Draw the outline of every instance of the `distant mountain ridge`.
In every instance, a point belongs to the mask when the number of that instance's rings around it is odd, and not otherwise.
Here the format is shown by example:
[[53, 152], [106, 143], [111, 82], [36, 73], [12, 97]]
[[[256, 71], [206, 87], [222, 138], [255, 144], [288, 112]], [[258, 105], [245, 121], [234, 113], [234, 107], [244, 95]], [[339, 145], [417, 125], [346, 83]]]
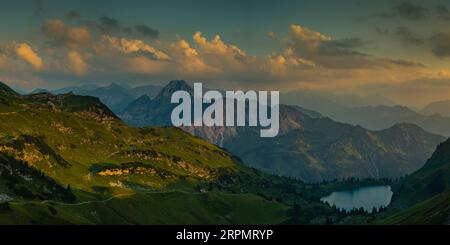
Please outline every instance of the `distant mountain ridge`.
[[348, 108], [329, 116], [336, 120], [356, 125], [360, 125], [371, 130], [379, 130], [387, 128], [398, 123], [409, 123], [418, 125], [427, 131], [433, 133], [448, 137], [450, 134], [450, 117], [445, 117], [438, 115], [425, 116], [414, 111], [404, 106], [368, 106], [362, 107]]
[[142, 95], [146, 95], [153, 98], [160, 91], [161, 87], [154, 85], [148, 85], [140, 86], [132, 88], [122, 85], [116, 83], [112, 83], [106, 86], [99, 86], [88, 84], [83, 85], [76, 87], [68, 87], [50, 91], [45, 89], [36, 89], [32, 92], [30, 94], [46, 92], [54, 94], [64, 94], [72, 92], [77, 95], [84, 95], [97, 97], [105, 104], [115, 113], [117, 114], [121, 113], [123, 109], [136, 99]]
[[449, 117], [450, 117], [450, 100], [442, 100], [444, 101], [439, 101], [433, 102], [425, 106], [420, 112], [425, 115], [433, 115], [438, 114], [442, 116]]
[[372, 130], [380, 130], [388, 128], [399, 123], [409, 123], [417, 125], [429, 132], [447, 137], [450, 136], [450, 117], [446, 117], [435, 113], [421, 114], [405, 106], [394, 105], [390, 102], [384, 103], [380, 102], [371, 104], [366, 101], [360, 101], [350, 105], [342, 103], [338, 103], [329, 98], [312, 93], [294, 93], [286, 95], [288, 97], [281, 97], [281, 101], [290, 105], [297, 105], [320, 113], [337, 121], [347, 123], [354, 125], [360, 125], [365, 128]]
[[[387, 177], [396, 178], [412, 172], [421, 167], [425, 161], [431, 154], [437, 144], [444, 140], [443, 137], [431, 134], [414, 125], [408, 124], [399, 124], [382, 131], [372, 131], [342, 123], [336, 122], [313, 111], [294, 106], [280, 105], [280, 131], [279, 136], [272, 138], [259, 138], [259, 128], [241, 127], [183, 127], [184, 130], [229, 150], [241, 158], [249, 165], [270, 173], [298, 178], [311, 182], [352, 177], [369, 177], [378, 178]], [[124, 120], [134, 126], [163, 125], [171, 125], [170, 116], [172, 110], [176, 105], [170, 103], [170, 95], [177, 90], [183, 90], [192, 91], [192, 87], [184, 81], [171, 81], [153, 100], [147, 97], [142, 97], [129, 105], [120, 116]]]

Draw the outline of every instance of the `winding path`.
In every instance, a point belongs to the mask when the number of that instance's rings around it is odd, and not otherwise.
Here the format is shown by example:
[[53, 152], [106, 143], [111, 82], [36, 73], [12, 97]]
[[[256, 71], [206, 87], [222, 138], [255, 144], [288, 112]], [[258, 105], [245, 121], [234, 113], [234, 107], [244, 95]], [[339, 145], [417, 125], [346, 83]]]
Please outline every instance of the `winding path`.
[[[137, 193], [120, 193], [122, 194], [117, 194], [105, 199], [101, 200], [93, 200], [85, 201], [77, 203], [69, 203], [56, 201], [52, 200], [32, 201], [9, 201], [10, 204], [17, 205], [21, 205], [33, 203], [39, 203], [43, 204], [52, 203], [57, 204], [63, 206], [79, 206], [94, 203], [103, 203], [103, 204], [117, 198], [136, 195], [135, 194]], [[140, 192], [138, 193], [149, 194], [153, 194], [172, 193], [177, 191], [172, 190], [168, 190], [166, 191], [158, 191]]]

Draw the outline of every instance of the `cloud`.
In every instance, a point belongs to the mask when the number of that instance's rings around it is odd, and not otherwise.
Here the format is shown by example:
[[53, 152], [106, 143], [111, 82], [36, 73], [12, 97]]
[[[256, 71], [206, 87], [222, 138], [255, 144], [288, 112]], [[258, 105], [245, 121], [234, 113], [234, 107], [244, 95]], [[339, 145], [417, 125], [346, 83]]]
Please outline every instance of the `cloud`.
[[6, 59], [7, 59], [6, 55], [0, 52], [0, 68], [3, 68], [6, 64]]
[[287, 42], [287, 46], [297, 58], [310, 61], [317, 65], [329, 68], [342, 69], [381, 67], [386, 65], [383, 60], [379, 60], [357, 50], [365, 45], [362, 40], [358, 38], [337, 39], [333, 39], [329, 36], [313, 30], [304, 26], [294, 24], [290, 26], [290, 38]]
[[447, 21], [449, 21], [450, 19], [450, 12], [447, 7], [443, 5], [440, 5], [436, 7], [436, 13], [440, 19]]
[[396, 17], [414, 21], [426, 19], [430, 17], [430, 10], [418, 4], [412, 3], [408, 1], [404, 1], [397, 5], [393, 6], [392, 10], [388, 13], [385, 13], [380, 16], [385, 17]]
[[90, 42], [91, 38], [90, 32], [84, 27], [72, 27], [66, 26], [64, 22], [58, 19], [50, 20], [44, 22], [42, 26], [42, 30], [45, 36], [51, 39], [54, 45], [58, 46], [62, 45], [72, 49], [75, 49], [81, 46], [86, 45]]
[[413, 31], [408, 27], [404, 26], [400, 26], [391, 31], [391, 30], [387, 29], [380, 29], [378, 26], [376, 30], [378, 34], [392, 37], [397, 40], [404, 44], [409, 45], [422, 45], [429, 41], [428, 38], [421, 35]]
[[138, 56], [134, 57], [128, 57], [124, 59], [123, 60], [124, 67], [118, 67], [122, 69], [122, 72], [129, 72], [133, 74], [156, 75], [160, 75], [164, 74], [167, 75], [166, 72], [168, 68], [168, 63], [164, 63], [157, 60], [150, 59], [146, 57], [142, 56]]
[[314, 31], [306, 27], [299, 25], [292, 24], [290, 27], [290, 31], [292, 38], [296, 44], [310, 50], [316, 50], [323, 42], [331, 40], [331, 37], [325, 35], [319, 32]]
[[263, 65], [263, 69], [268, 69], [272, 75], [281, 75], [285, 74], [292, 69], [305, 68], [311, 68], [316, 67], [316, 64], [312, 61], [301, 58], [296, 56], [291, 48], [287, 48], [283, 54], [273, 54], [269, 55], [265, 65]]
[[401, 27], [397, 27], [393, 34], [397, 36], [401, 41], [407, 44], [420, 45], [425, 43], [426, 42], [426, 38], [423, 37], [416, 33], [412, 31], [407, 27], [403, 26], [399, 26]]
[[237, 60], [244, 62], [247, 56], [247, 54], [235, 45], [229, 45], [227, 44], [222, 41], [220, 36], [219, 35], [215, 35], [215, 37], [210, 41], [209, 41], [204, 37], [203, 37], [201, 32], [196, 32], [193, 37], [193, 39], [200, 48], [201, 50], [207, 54], [213, 54], [228, 55], [232, 57]]
[[22, 44], [15, 44], [14, 46], [14, 50], [17, 56], [18, 57], [26, 62], [31, 65], [36, 70], [42, 70], [44, 66], [44, 63], [42, 59], [29, 45], [25, 43], [20, 43]]
[[211, 73], [216, 74], [218, 71], [207, 65], [202, 57], [200, 57], [199, 52], [188, 43], [188, 41], [181, 39], [176, 42], [171, 44], [171, 48], [173, 53], [177, 56], [175, 60], [180, 66], [179, 72], [183, 74], [198, 73], [207, 73], [209, 76]]
[[395, 37], [399, 41], [404, 44], [419, 46], [422, 46], [429, 49], [431, 53], [437, 57], [441, 58], [450, 57], [450, 32], [437, 32], [428, 36], [422, 36], [417, 33], [413, 31], [410, 28], [404, 26], [398, 27], [393, 31], [387, 30], [379, 34]]
[[97, 26], [102, 33], [107, 34], [111, 34], [115, 33], [119, 31], [123, 31], [123, 29], [122, 25], [117, 19], [105, 16], [102, 17], [97, 20]]
[[185, 40], [179, 40], [175, 45], [175, 47], [177, 47], [181, 50], [183, 55], [186, 57], [198, 57], [198, 53], [196, 49], [192, 48], [189, 43]]
[[[181, 78], [196, 81], [208, 81], [210, 87], [219, 85], [225, 88], [237, 87], [241, 88], [280, 89], [305, 88], [343, 90], [359, 88], [363, 85], [385, 81], [396, 81], [408, 79], [416, 75], [418, 70], [428, 69], [422, 64], [407, 60], [382, 58], [360, 52], [368, 44], [358, 37], [335, 39], [329, 35], [296, 23], [285, 28], [290, 32], [287, 37], [273, 37], [272, 43], [279, 45], [277, 49], [264, 55], [253, 56], [237, 45], [229, 43], [220, 34], [208, 38], [200, 32], [195, 32], [190, 39], [179, 37], [175, 41], [155, 40], [157, 31], [147, 26], [139, 31], [132, 25], [132, 32], [124, 34], [123, 29], [128, 26], [110, 17], [108, 21], [104, 20], [104, 31], [117, 32], [117, 35], [103, 34], [97, 25], [87, 25], [85, 21], [75, 21], [85, 25], [73, 26], [65, 23], [61, 20], [53, 20], [45, 21], [42, 26], [43, 33], [53, 46], [43, 46], [41, 55], [45, 58], [45, 69], [41, 57], [41, 65], [34, 61], [34, 70], [30, 72], [30, 61], [18, 62], [16, 52], [5, 53], [8, 59], [13, 53], [15, 59], [8, 60], [8, 64], [15, 65], [16, 73], [27, 74], [48, 81], [85, 81], [89, 80], [102, 81], [108, 80], [141, 81], [157, 81]], [[149, 35], [146, 39], [137, 37], [145, 34]], [[261, 37], [267, 39], [263, 33]]]
[[431, 102], [439, 100], [444, 100], [448, 99], [448, 94], [450, 94], [450, 81], [449, 72], [442, 71], [431, 77], [426, 77], [426, 76], [399, 82], [384, 82], [366, 85], [360, 88], [364, 91], [370, 91], [375, 94], [382, 94], [401, 104], [412, 105], [417, 107], [421, 107]]
[[450, 33], [448, 32], [440, 32], [442, 33], [438, 33], [434, 34], [431, 38], [432, 46], [432, 53], [436, 56], [442, 58], [446, 57], [450, 57]]
[[134, 26], [135, 30], [143, 36], [147, 38], [153, 39], [157, 39], [159, 36], [159, 31], [148, 26], [143, 24], [139, 24]]
[[76, 51], [75, 51], [72, 50], [67, 53], [67, 57], [69, 65], [69, 66], [74, 73], [74, 74], [78, 75], [82, 75], [86, 73], [87, 69], [87, 66], [81, 55]]
[[7, 60], [7, 56], [0, 42], [0, 68], [4, 68], [6, 65]]
[[319, 52], [323, 54], [332, 55], [352, 55], [367, 56], [355, 50], [364, 46], [363, 41], [359, 38], [347, 38], [349, 39], [329, 40], [321, 44]]
[[390, 62], [393, 64], [402, 66], [407, 67], [425, 67], [425, 65], [419, 62], [409, 61], [411, 60], [398, 59], [392, 60], [391, 58]]
[[141, 40], [135, 39], [118, 38], [106, 35], [101, 35], [101, 42], [116, 50], [120, 52], [125, 54], [144, 55], [150, 57], [151, 59], [164, 61], [170, 59], [169, 55], [164, 52], [157, 49], [147, 44]]
[[138, 23], [133, 25], [131, 24], [125, 23], [115, 18], [106, 16], [102, 16], [96, 20], [92, 20], [86, 21], [86, 25], [94, 32], [98, 32], [105, 35], [116, 36], [123, 35], [132, 38], [158, 39], [160, 34], [159, 30], [158, 30], [147, 25], [142, 23]]

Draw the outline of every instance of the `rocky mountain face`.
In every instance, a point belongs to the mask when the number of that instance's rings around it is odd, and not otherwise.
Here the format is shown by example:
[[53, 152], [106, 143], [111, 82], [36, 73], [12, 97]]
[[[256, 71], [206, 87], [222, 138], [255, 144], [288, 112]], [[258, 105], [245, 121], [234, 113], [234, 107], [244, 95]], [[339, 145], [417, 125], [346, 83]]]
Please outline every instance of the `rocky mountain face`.
[[[237, 136], [223, 146], [240, 157], [247, 163], [254, 167], [276, 174], [298, 178], [310, 182], [355, 177], [363, 178], [367, 177], [374, 178], [397, 178], [413, 172], [421, 167], [436, 145], [444, 139], [439, 136], [430, 134], [416, 126], [407, 124], [396, 125], [388, 129], [380, 131], [370, 131], [363, 128], [335, 122], [327, 118], [315, 119], [303, 115], [292, 119], [291, 115], [280, 117], [286, 121], [297, 122], [297, 124], [288, 125], [281, 123], [284, 130], [277, 138], [260, 138], [256, 131], [248, 128], [240, 131]], [[297, 113], [294, 110], [287, 114]]]
[[[351, 177], [394, 178], [403, 176], [420, 168], [433, 151], [436, 145], [443, 141], [443, 137], [429, 133], [414, 125], [408, 124], [397, 124], [387, 129], [379, 131], [370, 131], [358, 126], [336, 122], [313, 111], [294, 106], [280, 105], [280, 131], [278, 136], [273, 138], [259, 138], [259, 128], [241, 127], [183, 127], [184, 130], [225, 148], [242, 159], [246, 164], [270, 173], [297, 178], [310, 182], [346, 178]], [[154, 100], [147, 98], [140, 98], [125, 109], [121, 117], [127, 122], [135, 126], [158, 125], [171, 125], [170, 118], [171, 111], [176, 105], [170, 103], [170, 95], [177, 90], [186, 90], [192, 93], [192, 89], [185, 81], [171, 81]]]
[[143, 95], [136, 100], [131, 103], [124, 109], [120, 115], [122, 119], [134, 126], [138, 126], [159, 125], [167, 126], [171, 125], [171, 114], [172, 110], [176, 105], [170, 103], [170, 99], [173, 92], [180, 90], [188, 91], [191, 95], [193, 93], [193, 89], [185, 81], [179, 80], [172, 81], [166, 86], [152, 99], [148, 95]]

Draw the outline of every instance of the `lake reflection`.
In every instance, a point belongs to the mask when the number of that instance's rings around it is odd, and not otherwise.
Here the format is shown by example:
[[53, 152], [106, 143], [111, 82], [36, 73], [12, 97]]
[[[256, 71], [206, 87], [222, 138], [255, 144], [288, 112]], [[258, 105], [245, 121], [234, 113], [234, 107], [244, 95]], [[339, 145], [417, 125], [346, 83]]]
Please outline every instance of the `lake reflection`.
[[340, 210], [350, 211], [354, 209], [358, 209], [362, 207], [365, 211], [371, 213], [375, 207], [376, 211], [381, 207], [385, 207], [389, 205], [393, 194], [391, 187], [386, 185], [387, 186], [373, 186], [357, 188], [350, 190], [334, 192], [328, 196], [321, 198], [321, 201], [326, 203], [331, 206], [335, 205]]

